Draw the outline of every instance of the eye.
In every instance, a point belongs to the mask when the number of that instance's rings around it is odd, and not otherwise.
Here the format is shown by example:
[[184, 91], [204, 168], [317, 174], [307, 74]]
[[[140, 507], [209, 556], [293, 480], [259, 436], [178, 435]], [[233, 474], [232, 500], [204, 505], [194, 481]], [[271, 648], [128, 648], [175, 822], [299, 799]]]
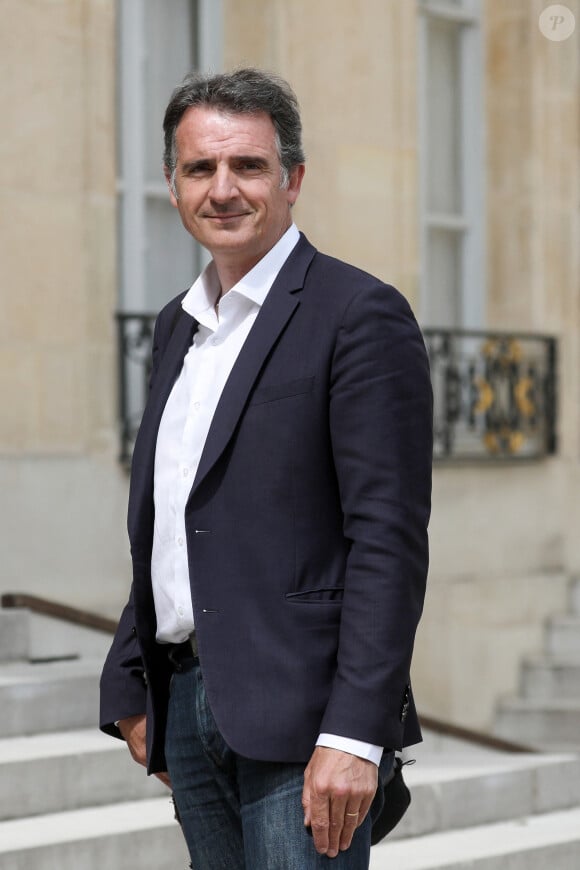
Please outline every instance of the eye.
[[186, 177], [191, 178], [203, 177], [209, 174], [213, 171], [212, 165], [208, 162], [200, 162], [184, 166], [183, 173]]
[[239, 161], [238, 167], [238, 171], [248, 175], [257, 175], [262, 173], [265, 169], [264, 162], [258, 159], [246, 158]]

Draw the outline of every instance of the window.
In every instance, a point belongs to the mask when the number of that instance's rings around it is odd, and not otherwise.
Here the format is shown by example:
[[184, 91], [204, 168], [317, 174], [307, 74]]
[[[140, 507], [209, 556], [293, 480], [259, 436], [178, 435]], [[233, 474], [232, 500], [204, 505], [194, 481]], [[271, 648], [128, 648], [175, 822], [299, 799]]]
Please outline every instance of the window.
[[221, 67], [221, 2], [216, 0], [118, 0], [118, 171], [119, 301], [122, 311], [157, 312], [169, 298], [190, 285], [202, 266], [203, 254], [183, 228], [176, 210], [171, 206], [162, 172], [162, 123], [164, 110], [173, 89], [192, 68], [218, 71]]
[[484, 273], [483, 142], [482, 53], [479, 0], [420, 0], [419, 45], [420, 142], [421, 274], [421, 321], [427, 326], [475, 328], [484, 326]]

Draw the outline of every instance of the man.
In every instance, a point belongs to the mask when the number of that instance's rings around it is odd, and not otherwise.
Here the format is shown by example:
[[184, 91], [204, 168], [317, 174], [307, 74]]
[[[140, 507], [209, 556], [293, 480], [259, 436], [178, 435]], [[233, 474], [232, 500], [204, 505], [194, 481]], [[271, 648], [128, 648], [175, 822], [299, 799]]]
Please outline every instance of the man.
[[305, 176], [300, 120], [295, 96], [284, 80], [247, 68], [209, 78], [190, 76], [173, 94], [165, 115], [165, 171], [171, 199], [187, 229], [214, 257], [192, 288], [165, 306], [156, 323], [150, 396], [134, 450], [128, 521], [134, 572], [132, 590], [102, 675], [101, 728], [126, 740], [134, 758], [171, 785], [195, 870], [306, 870], [329, 865], [356, 870], [368, 867], [371, 823], [381, 809], [383, 788], [392, 771], [393, 751], [421, 739], [408, 678], [414, 637], [423, 602], [426, 575], [431, 456], [431, 393], [425, 347], [407, 302], [393, 288], [352, 267], [317, 252], [297, 230], [290, 215]]

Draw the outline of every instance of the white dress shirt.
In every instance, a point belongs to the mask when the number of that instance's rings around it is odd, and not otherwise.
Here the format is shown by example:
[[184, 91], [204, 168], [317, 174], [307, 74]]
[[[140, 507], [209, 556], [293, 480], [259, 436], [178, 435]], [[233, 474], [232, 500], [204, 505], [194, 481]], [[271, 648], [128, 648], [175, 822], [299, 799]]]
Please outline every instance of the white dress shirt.
[[[162, 643], [179, 643], [187, 639], [194, 627], [185, 524], [185, 508], [213, 417], [224, 387], [240, 351], [249, 334], [264, 301], [281, 268], [299, 240], [298, 229], [293, 223], [275, 246], [235, 285], [220, 298], [221, 288], [213, 261], [207, 266], [183, 299], [182, 306], [199, 324], [179, 375], [168, 398], [160, 423], [157, 440], [154, 474], [155, 517], [151, 572], [157, 624], [157, 642]], [[321, 734], [316, 743], [344, 750], [379, 764], [382, 748], [347, 738]], [[219, 298], [219, 316], [215, 307]]]

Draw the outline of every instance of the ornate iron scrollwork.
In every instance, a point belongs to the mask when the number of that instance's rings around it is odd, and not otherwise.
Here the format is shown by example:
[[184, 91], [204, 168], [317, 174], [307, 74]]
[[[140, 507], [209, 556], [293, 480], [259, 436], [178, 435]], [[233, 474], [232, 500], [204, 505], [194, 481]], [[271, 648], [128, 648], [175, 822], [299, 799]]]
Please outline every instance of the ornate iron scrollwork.
[[116, 316], [118, 329], [119, 355], [119, 405], [121, 436], [120, 460], [125, 464], [130, 463], [134, 443], [147, 397], [150, 373], [152, 340], [155, 316], [151, 314], [118, 313]]
[[556, 342], [552, 337], [517, 334], [489, 333], [473, 331], [427, 329], [424, 334], [431, 362], [435, 401], [435, 439], [434, 458], [450, 460], [469, 459], [528, 459], [541, 457], [555, 452], [555, 414]]

